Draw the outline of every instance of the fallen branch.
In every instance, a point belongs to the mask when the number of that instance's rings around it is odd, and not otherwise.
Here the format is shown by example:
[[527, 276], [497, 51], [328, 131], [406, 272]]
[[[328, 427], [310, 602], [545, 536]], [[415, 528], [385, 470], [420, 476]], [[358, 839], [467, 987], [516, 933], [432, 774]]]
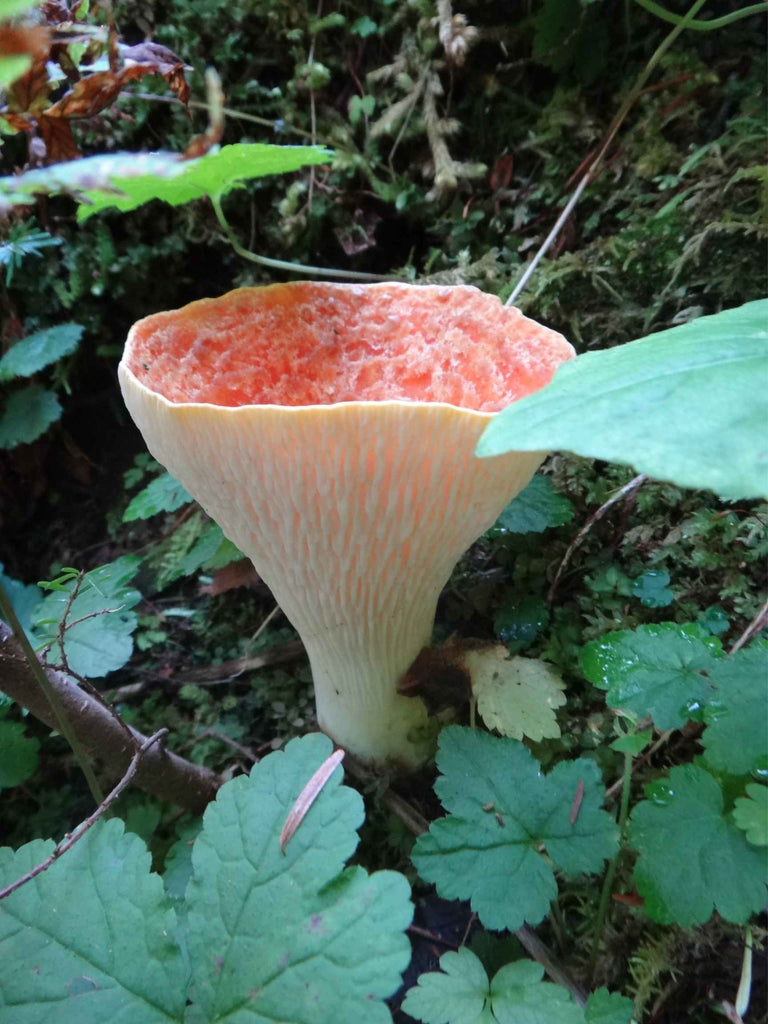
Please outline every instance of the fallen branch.
[[[109, 710], [83, 690], [64, 674], [47, 668], [44, 675], [65, 712], [77, 739], [89, 755], [100, 759], [108, 775], [118, 779], [125, 774], [136, 751], [135, 743], [142, 747], [148, 737], [130, 728], [131, 739]], [[208, 769], [190, 762], [154, 744], [145, 753], [137, 767], [134, 783], [147, 793], [197, 814], [201, 813], [216, 794], [222, 780]], [[10, 628], [0, 620], [0, 689], [51, 728], [58, 729], [56, 718]]]
[[123, 777], [101, 803], [96, 810], [61, 841], [47, 858], [0, 891], [0, 901], [45, 871], [77, 842], [105, 813], [111, 805], [134, 778], [142, 758], [149, 749], [168, 733], [168, 729], [161, 729], [143, 743], [136, 751]]

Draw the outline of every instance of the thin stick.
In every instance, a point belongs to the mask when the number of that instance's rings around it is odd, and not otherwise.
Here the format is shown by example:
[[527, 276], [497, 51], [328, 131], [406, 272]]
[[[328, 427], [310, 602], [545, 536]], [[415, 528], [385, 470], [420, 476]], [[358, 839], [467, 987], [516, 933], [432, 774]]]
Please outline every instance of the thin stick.
[[397, 279], [396, 275], [379, 275], [353, 271], [346, 271], [333, 268], [324, 268], [284, 261], [263, 256], [252, 252], [246, 249], [241, 245], [224, 214], [218, 196], [210, 195], [210, 199], [217, 219], [224, 232], [227, 240], [237, 254], [248, 261], [273, 269], [301, 274], [374, 282], [391, 281]]
[[339, 764], [344, 757], [345, 751], [339, 748], [330, 755], [320, 766], [312, 776], [302, 790], [291, 809], [280, 834], [279, 841], [281, 853], [285, 854], [285, 848], [297, 830], [302, 821]]
[[160, 730], [146, 740], [137, 750], [124, 776], [107, 796], [102, 801], [95, 811], [60, 842], [48, 857], [12, 883], [0, 891], [0, 901], [45, 871], [66, 852], [103, 816], [110, 806], [130, 783], [136, 773], [141, 757], [150, 747], [167, 734], [168, 730], [164, 728]]
[[574, 553], [583, 542], [594, 524], [602, 518], [611, 507], [621, 500], [631, 495], [640, 488], [647, 478], [644, 474], [639, 474], [618, 490], [591, 515], [576, 535], [559, 566], [548, 592], [547, 599], [548, 603], [552, 603], [560, 580]]
[[27, 636], [18, 619], [11, 603], [0, 584], [0, 619], [5, 619], [8, 623], [15, 639], [23, 654], [32, 676], [44, 695], [52, 712], [58, 730], [69, 744], [86, 780], [95, 802], [99, 805], [103, 799], [103, 793], [90, 763], [72, 728], [66, 713], [53, 687], [50, 683], [43, 667], [35, 653]]
[[734, 654], [753, 638], [757, 633], [768, 626], [768, 599], [760, 610], [731, 648], [728, 655]]
[[529, 280], [541, 259], [545, 256], [560, 230], [577, 203], [583, 191], [594, 177], [604, 157], [626, 117], [643, 90], [648, 79], [668, 49], [684, 29], [688, 26], [707, 0], [695, 0], [688, 12], [682, 16], [652, 55], [645, 67], [636, 80], [632, 89], [611, 123], [605, 138], [593, 161], [589, 164], [582, 179], [550, 232], [510, 295], [505, 305], [512, 305]]

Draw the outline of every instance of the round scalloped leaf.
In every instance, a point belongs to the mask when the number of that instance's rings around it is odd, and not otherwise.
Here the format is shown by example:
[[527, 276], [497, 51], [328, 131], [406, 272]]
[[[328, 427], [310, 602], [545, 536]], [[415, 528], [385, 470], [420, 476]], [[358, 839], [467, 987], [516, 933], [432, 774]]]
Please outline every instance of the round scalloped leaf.
[[[121, 820], [99, 822], [46, 871], [0, 902], [0, 1018], [4, 1024], [31, 1024], [44, 1020], [64, 1024], [102, 1024], [113, 1021], [139, 1021], [143, 1024], [164, 1024], [182, 1019], [185, 1001], [186, 973], [174, 935], [177, 922], [159, 877], [151, 873], [151, 858], [140, 838], [124, 834]], [[0, 886], [8, 885], [50, 854], [53, 842], [36, 840], [16, 851], [0, 849]]]
[[[413, 854], [413, 862], [424, 879], [435, 884], [440, 895], [448, 899], [469, 899], [486, 928], [515, 930], [525, 921], [534, 924], [542, 920], [558, 890], [551, 862], [569, 875], [598, 871], [617, 848], [617, 827], [611, 816], [600, 808], [604, 791], [597, 763], [584, 758], [558, 764], [546, 777], [523, 743], [452, 725], [441, 732], [437, 763], [441, 774], [434, 788], [449, 814], [431, 825], [429, 832], [418, 838]], [[542, 844], [546, 849], [547, 859], [539, 852]]]
[[384, 1024], [392, 1019], [383, 999], [393, 994], [410, 959], [410, 944], [404, 932], [413, 917], [409, 886], [404, 876], [387, 870], [368, 875], [361, 867], [343, 868], [359, 842], [356, 832], [364, 817], [360, 794], [341, 785], [342, 771], [337, 767], [282, 852], [278, 836], [298, 796], [333, 748], [328, 738], [316, 733], [290, 742], [284, 752], [272, 754], [255, 766], [250, 777], [240, 777], [224, 785], [205, 813], [203, 828], [193, 848], [193, 875], [186, 892], [187, 913], [186, 936], [192, 972], [193, 1021], [249, 1024], [269, 1020], [306, 1024], [332, 1020], [336, 1024]]
[[551, 527], [567, 524], [573, 519], [574, 512], [571, 502], [555, 490], [549, 477], [538, 473], [523, 490], [506, 506], [488, 533], [493, 537], [502, 537], [511, 533], [515, 534], [534, 532], [539, 533]]
[[418, 979], [418, 983], [408, 991], [401, 1007], [402, 1011], [424, 1024], [497, 1024], [490, 1006], [490, 984], [485, 968], [477, 956], [466, 947], [462, 947], [456, 952], [446, 952], [439, 960], [440, 971], [422, 973]]
[[749, 843], [756, 846], [768, 846], [768, 786], [755, 783], [746, 786], [746, 796], [736, 800], [733, 813], [733, 817], [737, 826], [746, 833], [746, 837]]
[[28, 336], [15, 343], [0, 360], [0, 382], [19, 377], [29, 377], [56, 361], [73, 352], [77, 347], [82, 336], [84, 328], [78, 324], [66, 323], [45, 329]]
[[629, 842], [640, 854], [635, 867], [635, 881], [649, 917], [663, 923], [676, 923], [684, 927], [705, 923], [715, 910], [728, 921], [742, 923], [763, 908], [767, 897], [768, 869], [764, 850], [749, 845], [744, 834], [723, 811], [723, 793], [717, 780], [700, 766], [684, 765], [672, 769], [668, 776], [646, 786], [646, 800], [638, 804], [633, 811], [629, 828]]
[[702, 740], [706, 753], [706, 760], [714, 769], [736, 775], [743, 775], [755, 770], [768, 771], [768, 729], [765, 724], [768, 710], [766, 681], [768, 677], [768, 641], [758, 641], [717, 662], [710, 673], [715, 690], [711, 700], [704, 708], [704, 720], [707, 724]]
[[34, 385], [13, 392], [5, 405], [5, 409], [0, 417], [0, 449], [10, 449], [25, 443], [31, 443], [45, 433], [49, 426], [61, 417], [62, 408], [55, 394], [38, 386]]
[[632, 1000], [618, 993], [611, 993], [605, 988], [600, 988], [589, 995], [585, 1010], [586, 1024], [631, 1024], [634, 1010], [634, 1005]]
[[510, 451], [564, 450], [621, 464], [631, 464], [640, 472], [687, 487], [708, 488], [728, 498], [762, 497], [768, 493], [768, 458], [764, 427], [768, 419], [768, 300], [760, 300], [679, 326], [612, 349], [586, 353], [558, 368], [550, 385], [514, 403], [492, 420], [479, 442], [478, 456], [495, 456]]
[[496, 645], [490, 648], [467, 652], [464, 656], [464, 664], [470, 673], [478, 712], [488, 727], [504, 735], [520, 740], [525, 736], [536, 742], [546, 738], [557, 738], [561, 734], [554, 709], [565, 704], [564, 683], [555, 667], [537, 659], [510, 657], [506, 646]]

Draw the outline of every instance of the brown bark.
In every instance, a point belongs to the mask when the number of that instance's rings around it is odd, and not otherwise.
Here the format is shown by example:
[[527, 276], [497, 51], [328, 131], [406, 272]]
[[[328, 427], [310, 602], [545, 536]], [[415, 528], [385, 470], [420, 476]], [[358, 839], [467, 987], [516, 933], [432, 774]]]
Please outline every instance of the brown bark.
[[[89, 755], [100, 760], [106, 774], [115, 779], [125, 775], [136, 750], [119, 724], [107, 709], [64, 674], [47, 668], [46, 675], [54, 688], [78, 739]], [[151, 795], [179, 806], [193, 813], [201, 813], [216, 794], [222, 780], [210, 770], [192, 763], [155, 744], [147, 750], [141, 760], [133, 780], [134, 784]], [[51, 728], [56, 728], [55, 719], [45, 696], [35, 679], [9, 627], [0, 620], [0, 689]], [[140, 745], [148, 738], [131, 729]]]

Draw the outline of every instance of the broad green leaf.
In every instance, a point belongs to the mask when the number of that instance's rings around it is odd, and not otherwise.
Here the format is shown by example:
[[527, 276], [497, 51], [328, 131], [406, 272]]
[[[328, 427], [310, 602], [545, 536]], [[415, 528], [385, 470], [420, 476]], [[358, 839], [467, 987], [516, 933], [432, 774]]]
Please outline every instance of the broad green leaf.
[[756, 846], [768, 846], [768, 786], [753, 783], [746, 786], [746, 796], [736, 799], [733, 813], [733, 817], [738, 828], [745, 832], [748, 842]]
[[316, 147], [237, 143], [215, 150], [199, 158], [185, 161], [177, 154], [168, 152], [107, 154], [56, 164], [15, 175], [0, 178], [0, 214], [5, 213], [14, 205], [29, 203], [35, 196], [64, 194], [72, 196], [82, 204], [78, 211], [78, 220], [84, 221], [97, 212], [112, 208], [126, 212], [154, 199], [160, 199], [174, 206], [211, 195], [225, 195], [243, 181], [267, 175], [292, 172], [307, 165], [328, 163], [332, 156], [332, 152]]
[[147, 519], [162, 512], [173, 512], [191, 502], [193, 498], [179, 482], [167, 472], [164, 472], [141, 490], [130, 502], [123, 515], [123, 523], [143, 519]]
[[[69, 609], [67, 623], [73, 623], [85, 616], [89, 617], [67, 628], [64, 637], [64, 650], [69, 667], [74, 672], [88, 678], [100, 677], [121, 667], [131, 656], [133, 649], [132, 635], [137, 625], [136, 615], [130, 611], [141, 599], [140, 593], [128, 585], [138, 569], [141, 560], [133, 556], [123, 556], [115, 561], [85, 574], [77, 594]], [[41, 644], [52, 644], [51, 662], [63, 660], [58, 634], [60, 621], [65, 612], [75, 583], [71, 582], [64, 589], [50, 594], [36, 609], [33, 626]]]
[[648, 729], [635, 733], [628, 733], [619, 737], [610, 744], [611, 748], [618, 752], [629, 753], [635, 756], [642, 752], [648, 744], [653, 734], [652, 729]]
[[537, 474], [527, 486], [502, 512], [489, 532], [491, 537], [499, 537], [511, 533], [542, 532], [548, 528], [566, 524], [573, 519], [574, 512], [571, 503], [564, 497], [556, 492], [549, 477]]
[[544, 600], [538, 597], [530, 596], [519, 601], [515, 599], [504, 603], [494, 617], [494, 629], [498, 637], [507, 647], [510, 653], [514, 654], [527, 648], [549, 621], [549, 611]]
[[473, 693], [477, 701], [477, 709], [487, 726], [507, 736], [520, 740], [525, 736], [537, 742], [545, 738], [558, 738], [560, 733], [554, 709], [565, 704], [564, 684], [559, 673], [553, 666], [539, 660], [520, 657], [510, 657], [506, 647], [498, 645], [491, 648], [467, 652], [464, 656], [464, 663], [471, 676]]
[[[49, 868], [0, 903], [0, 1018], [4, 1024], [37, 1024], [43, 1020], [58, 1024], [104, 1024], [115, 1021], [160, 1024], [181, 1021], [185, 1003], [186, 977], [179, 950], [173, 939], [176, 919], [159, 877], [151, 873], [151, 857], [139, 838], [124, 834], [122, 822], [113, 819], [99, 822]], [[15, 853], [9, 849], [0, 849], [0, 886], [9, 884], [45, 858], [53, 848], [53, 842], [36, 840]]]
[[501, 967], [491, 982], [491, 998], [494, 1016], [499, 1024], [542, 1024], [546, 1021], [561, 1024], [583, 1024], [584, 1016], [583, 1011], [572, 999], [566, 988], [542, 981], [544, 970], [541, 965], [528, 960], [519, 960]]
[[26, 737], [24, 723], [5, 721], [0, 721], [0, 790], [18, 786], [33, 775], [37, 767], [39, 744], [37, 739]]
[[332, 743], [318, 733], [290, 742], [285, 751], [267, 756], [250, 774], [225, 784], [205, 813], [203, 829], [193, 847], [193, 877], [187, 889], [186, 938], [192, 972], [192, 1022], [243, 1024], [272, 1021], [308, 1024], [331, 1020], [335, 1024], [383, 1024], [392, 1018], [382, 1000], [396, 991], [410, 958], [410, 945], [404, 933], [412, 918], [408, 884], [403, 876], [386, 870], [369, 876], [361, 867], [343, 868], [358, 844], [356, 830], [363, 821], [363, 802], [358, 793], [341, 785], [342, 771], [337, 768], [281, 854], [279, 835], [293, 804], [320, 764], [332, 753]]
[[5, 592], [24, 631], [31, 640], [36, 643], [32, 628], [33, 612], [40, 602], [43, 595], [40, 589], [34, 585], [26, 585], [19, 581], [7, 576], [3, 572], [3, 564], [0, 562], [0, 584]]
[[684, 927], [705, 923], [715, 910], [728, 921], [742, 923], [763, 908], [767, 897], [768, 863], [764, 850], [750, 846], [744, 834], [723, 811], [723, 794], [716, 779], [697, 764], [674, 767], [668, 776], [645, 786], [646, 799], [634, 807], [629, 828], [629, 842], [640, 853], [635, 868], [635, 883], [645, 902], [645, 910], [651, 918], [662, 923], [676, 923]]
[[581, 651], [580, 664], [588, 681], [607, 691], [607, 701], [610, 707], [630, 711], [639, 717], [649, 714], [660, 729], [678, 729], [699, 710], [714, 693], [709, 674], [722, 656], [721, 644], [715, 637], [705, 636], [699, 626], [666, 623], [659, 625], [646, 625], [634, 630], [607, 634], [599, 640], [586, 645]]
[[418, 984], [408, 991], [401, 1007], [404, 1012], [424, 1024], [497, 1024], [490, 1005], [490, 984], [486, 971], [478, 957], [465, 947], [461, 947], [457, 952], [446, 952], [439, 960], [440, 971], [422, 973], [418, 979]]
[[586, 1024], [630, 1024], [633, 1017], [634, 1005], [632, 1000], [617, 993], [611, 993], [605, 988], [600, 988], [589, 995], [585, 1011]]
[[59, 325], [39, 331], [15, 343], [0, 360], [0, 382], [18, 377], [28, 377], [38, 372], [48, 365], [70, 354], [76, 349], [84, 329], [79, 324], [70, 323]]
[[216, 523], [211, 523], [194, 545], [179, 562], [179, 575], [186, 576], [194, 573], [216, 555], [219, 550], [224, 539], [221, 529]]
[[[449, 815], [433, 823], [428, 833], [418, 838], [412, 858], [422, 878], [435, 884], [440, 895], [448, 899], [469, 899], [484, 925], [492, 929], [517, 929], [526, 921], [535, 925], [545, 916], [558, 890], [551, 861], [568, 875], [598, 871], [617, 848], [617, 829], [612, 817], [600, 809], [604, 790], [596, 762], [585, 759], [559, 763], [546, 777], [523, 743], [452, 725], [441, 732], [437, 763], [441, 774], [434, 788]], [[545, 858], [539, 850], [542, 843], [549, 857]]]
[[43, 0], [0, 0], [0, 19], [7, 19], [15, 17], [39, 5]]
[[768, 452], [764, 427], [768, 419], [768, 300], [760, 300], [679, 326], [613, 349], [587, 353], [559, 367], [550, 385], [510, 406], [491, 421], [481, 439], [476, 453], [485, 458], [513, 450], [529, 451], [566, 450], [581, 455], [633, 466], [640, 472], [687, 487], [708, 488], [723, 496], [738, 498], [762, 497], [768, 493]]
[[768, 641], [759, 641], [719, 661], [709, 674], [716, 690], [704, 710], [704, 720], [707, 724], [703, 737], [706, 760], [713, 768], [735, 775], [743, 775], [755, 770], [768, 771]]
[[43, 434], [49, 426], [61, 417], [62, 409], [56, 394], [34, 385], [13, 392], [6, 402], [4, 410], [0, 418], [0, 449], [11, 449], [21, 444], [33, 442]]
[[178, 838], [170, 848], [165, 858], [163, 881], [167, 892], [178, 908], [179, 904], [183, 901], [186, 889], [192, 874], [192, 854], [194, 843], [202, 827], [202, 820], [198, 819], [178, 830]]

